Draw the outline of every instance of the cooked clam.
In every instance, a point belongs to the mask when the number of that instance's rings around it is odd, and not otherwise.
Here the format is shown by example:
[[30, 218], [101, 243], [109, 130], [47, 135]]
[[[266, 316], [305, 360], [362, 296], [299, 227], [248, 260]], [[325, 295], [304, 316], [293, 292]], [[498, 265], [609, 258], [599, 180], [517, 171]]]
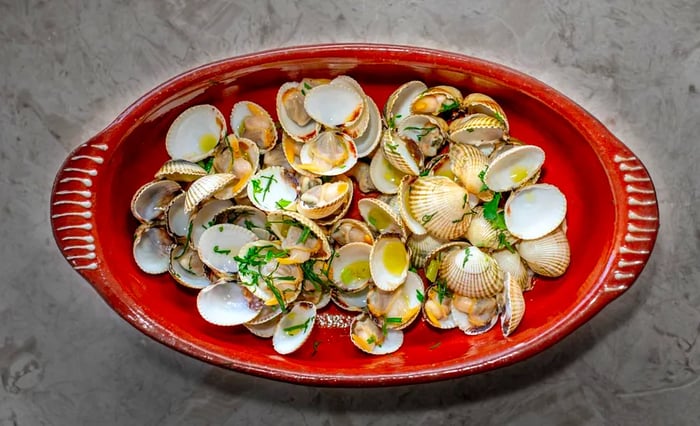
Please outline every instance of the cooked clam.
[[196, 306], [199, 313], [207, 322], [221, 326], [231, 326], [243, 324], [251, 320], [257, 316], [264, 306], [263, 302], [238, 283], [234, 281], [226, 281], [224, 280], [203, 289], [198, 293]]
[[257, 104], [249, 101], [242, 101], [235, 104], [232, 109], [230, 119], [231, 128], [234, 134], [239, 138], [245, 138], [253, 141], [263, 153], [273, 149], [277, 141], [277, 130], [271, 117], [267, 111]]
[[386, 329], [386, 332], [378, 325], [374, 321], [369, 315], [363, 313], [353, 320], [350, 327], [350, 336], [353, 344], [365, 353], [376, 355], [381, 355], [394, 352], [400, 348], [403, 343], [403, 332], [400, 330], [390, 330]]
[[135, 262], [142, 271], [151, 274], [160, 274], [168, 271], [170, 260], [170, 252], [174, 246], [174, 242], [164, 227], [160, 226], [154, 226], [147, 224], [142, 224], [136, 229], [132, 252]]

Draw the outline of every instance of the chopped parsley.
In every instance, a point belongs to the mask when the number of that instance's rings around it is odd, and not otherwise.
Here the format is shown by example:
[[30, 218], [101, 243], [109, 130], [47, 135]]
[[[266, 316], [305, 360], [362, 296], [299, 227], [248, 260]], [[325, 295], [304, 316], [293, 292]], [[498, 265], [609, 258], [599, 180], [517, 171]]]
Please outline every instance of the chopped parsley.
[[449, 288], [448, 288], [445, 280], [441, 279], [436, 282], [435, 286], [435, 290], [438, 296], [438, 300], [441, 305], [445, 297], [451, 297], [451, 292]]
[[193, 221], [190, 221], [188, 226], [188, 230], [185, 243], [184, 244], [182, 250], [182, 252], [178, 255], [173, 258], [177, 260], [182, 257], [186, 252], [191, 240], [191, 234], [193, 225]]
[[283, 330], [287, 335], [294, 336], [300, 332], [302, 332], [300, 331], [306, 332], [308, 328], [310, 323], [315, 317], [311, 315], [305, 322], [287, 327], [283, 328]]
[[439, 341], [429, 347], [429, 350], [433, 350], [437, 348], [441, 345], [441, 341]]
[[451, 111], [456, 109], [459, 108], [460, 103], [453, 99], [451, 99], [447, 101], [442, 103], [438, 111], [438, 114]]
[[396, 121], [400, 119], [403, 116], [400, 114], [395, 114], [397, 115], [391, 114], [390, 115], [387, 121], [387, 126], [391, 129], [397, 128], [396, 127]]
[[[327, 275], [325, 279], [321, 276], [318, 275], [314, 269], [314, 265], [317, 261], [313, 259], [311, 259], [301, 264], [301, 268], [305, 279], [312, 283], [317, 291], [321, 291], [327, 289], [330, 285]], [[325, 275], [322, 268], [321, 270], [321, 275]]]
[[283, 210], [284, 209], [289, 206], [292, 202], [283, 198], [275, 202], [275, 204], [278, 208]]
[[399, 324], [404, 320], [400, 317], [389, 317], [385, 318], [385, 320], [386, 323], [397, 324]]
[[215, 157], [209, 157], [206, 159], [202, 160], [196, 163], [200, 166], [209, 174], [213, 166], [214, 158]]
[[462, 264], [462, 268], [464, 268], [471, 254], [470, 251], [470, 247], [466, 247], [464, 251], [465, 255]]
[[431, 221], [436, 214], [438, 212], [435, 212], [431, 214], [425, 214], [421, 219], [421, 224], [424, 225]]
[[409, 126], [402, 129], [406, 130], [410, 130], [416, 132], [416, 137], [418, 142], [419, 142], [423, 139], [422, 138], [426, 136], [434, 130], [437, 129], [437, 126], [429, 126], [423, 127], [413, 126]]
[[306, 242], [310, 234], [310, 228], [305, 226], [304, 226], [303, 230], [297, 242], [301, 244], [307, 243]]
[[366, 339], [367, 344], [371, 344], [369, 345], [376, 343], [376, 337], [377, 336], [373, 335]]
[[[262, 194], [262, 201], [264, 201], [266, 196], [270, 190], [272, 182], [278, 182], [274, 175], [269, 176], [262, 176], [258, 179], [252, 179], [251, 182], [253, 189], [253, 197], [256, 201], [260, 202], [257, 195]], [[264, 187], [263, 187], [261, 182], [264, 178], [267, 181]]]
[[389, 150], [394, 153], [398, 153], [398, 144], [393, 144], [389, 142], [387, 142], [386, 145]]
[[423, 293], [420, 290], [416, 289], [416, 297], [419, 302], [422, 303], [425, 301], [425, 297]]
[[479, 192], [481, 192], [489, 190], [489, 188], [484, 179], [485, 175], [488, 169], [488, 165], [487, 164], [486, 168], [479, 172], [478, 176], [482, 184], [482, 185], [479, 190]]
[[228, 255], [232, 252], [231, 251], [230, 249], [222, 249], [217, 245], [216, 244], [213, 248], [213, 252], [219, 254]]
[[273, 277], [279, 265], [269, 274], [262, 274], [262, 267], [274, 259], [281, 258], [288, 256], [288, 251], [279, 249], [270, 244], [270, 245], [253, 246], [248, 248], [248, 250], [244, 256], [235, 256], [234, 260], [238, 263], [239, 275], [250, 277], [251, 283], [242, 282], [246, 285], [259, 285], [261, 280], [265, 283], [276, 299], [281, 309], [285, 311], [285, 304], [281, 294], [274, 284], [274, 278], [284, 281], [295, 279], [292, 277]]

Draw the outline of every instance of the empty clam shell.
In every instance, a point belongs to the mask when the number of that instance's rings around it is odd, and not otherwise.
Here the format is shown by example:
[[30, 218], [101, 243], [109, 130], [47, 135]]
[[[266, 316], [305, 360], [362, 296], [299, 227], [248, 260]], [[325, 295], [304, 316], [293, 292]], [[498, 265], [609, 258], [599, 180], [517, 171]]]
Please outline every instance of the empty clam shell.
[[565, 218], [567, 207], [567, 201], [564, 195], [556, 186], [549, 184], [533, 184], [520, 189], [510, 195], [505, 204], [505, 223], [509, 231], [515, 236], [522, 239], [536, 239], [549, 233], [559, 226]]
[[533, 145], [524, 145], [520, 146], [516, 146], [497, 155], [491, 161], [488, 168], [483, 176], [484, 182], [492, 191], [500, 192], [509, 191], [520, 186], [532, 178], [539, 171], [543, 164], [545, 159], [545, 153], [541, 148]]
[[287, 134], [296, 141], [303, 142], [310, 140], [317, 136], [321, 129], [321, 125], [309, 116], [304, 107], [304, 98], [307, 90], [310, 90], [311, 86], [306, 90], [302, 84], [295, 82], [289, 82], [282, 85], [278, 91], [276, 99], [276, 110], [282, 127]]
[[549, 277], [557, 277], [562, 275], [568, 267], [571, 258], [569, 243], [565, 233], [561, 228], [557, 229], [542, 237], [531, 240], [522, 240], [517, 246], [518, 253], [526, 261], [528, 266], [537, 274]]
[[170, 260], [170, 255], [174, 242], [169, 235], [165, 228], [160, 226], [152, 226], [148, 224], [142, 224], [136, 229], [133, 243], [132, 252], [133, 257], [136, 263], [141, 270], [149, 274], [160, 274], [168, 271]]
[[198, 294], [196, 303], [199, 314], [208, 322], [216, 325], [225, 326], [230, 326], [239, 325], [251, 320], [257, 316], [264, 306], [263, 302], [238, 283], [233, 281], [222, 281], [202, 289]]
[[378, 147], [382, 133], [382, 124], [380, 111], [372, 98], [366, 96], [368, 119], [368, 123], [364, 132], [359, 136], [353, 139], [357, 149], [357, 153], [359, 158], [365, 157], [369, 155]]
[[218, 224], [207, 228], [202, 234], [197, 245], [197, 251], [203, 263], [220, 275], [228, 276], [238, 272], [238, 264], [234, 257], [236, 257], [241, 249], [246, 243], [259, 239], [254, 233], [240, 226], [231, 224]]
[[268, 212], [276, 210], [286, 209], [291, 210], [295, 208], [299, 194], [298, 191], [298, 182], [294, 176], [281, 167], [273, 166], [258, 171], [251, 179], [247, 187], [247, 193], [248, 197], [255, 207]]
[[187, 236], [191, 219], [191, 215], [184, 213], [185, 193], [180, 193], [171, 200], [165, 215], [165, 221], [167, 229], [175, 238], [183, 238]]
[[384, 118], [389, 128], [395, 128], [400, 121], [411, 114], [411, 105], [414, 99], [429, 88], [423, 82], [415, 80], [406, 83], [397, 88], [388, 98], [384, 108]]
[[406, 232], [401, 217], [386, 203], [377, 199], [365, 198], [358, 201], [358, 207], [360, 214], [370, 228], [380, 234], [389, 233], [397, 233], [405, 240]]
[[316, 308], [313, 303], [300, 301], [293, 304], [289, 312], [283, 315], [277, 325], [272, 340], [274, 350], [280, 354], [288, 354], [297, 350], [306, 342], [312, 331], [315, 323], [316, 313]]
[[186, 193], [185, 204], [184, 209], [185, 213], [192, 213], [200, 203], [214, 196], [215, 193], [220, 190], [233, 181], [237, 177], [231, 173], [216, 173], [199, 178], [191, 184]]
[[369, 175], [374, 187], [381, 192], [385, 194], [397, 194], [401, 180], [406, 174], [395, 168], [392, 164], [388, 162], [383, 153], [382, 150], [377, 150], [371, 161]]
[[505, 337], [510, 336], [520, 324], [525, 312], [525, 301], [523, 295], [523, 290], [520, 284], [512, 277], [510, 273], [506, 272], [504, 283], [504, 310], [501, 317], [501, 322], [502, 332]]
[[173, 181], [163, 180], [149, 182], [140, 187], [133, 196], [131, 202], [131, 211], [133, 216], [142, 223], [149, 223], [160, 219], [163, 217], [168, 206], [172, 200], [181, 190], [180, 185]]
[[304, 107], [307, 113], [316, 121], [329, 128], [348, 127], [361, 117], [364, 106], [363, 97], [354, 90], [342, 84], [328, 84], [314, 87], [306, 93], [304, 100]]
[[202, 204], [202, 205], [191, 218], [191, 222], [190, 243], [192, 247], [196, 249], [200, 238], [203, 232], [208, 228], [216, 223], [215, 218], [216, 215], [225, 209], [230, 207], [234, 204], [229, 200], [217, 200], [213, 199]]
[[355, 292], [366, 288], [371, 278], [369, 260], [372, 246], [363, 242], [354, 242], [342, 246], [336, 252], [336, 256], [332, 261], [331, 277], [336, 287], [341, 290], [347, 292]]
[[198, 105], [189, 108], [180, 114], [171, 125], [167, 133], [165, 143], [167, 152], [172, 159], [181, 159], [195, 162], [212, 155], [218, 143], [226, 134], [226, 123], [223, 114], [215, 107], [211, 105]]
[[509, 130], [509, 124], [505, 113], [499, 104], [492, 98], [487, 95], [480, 93], [471, 93], [465, 97], [462, 102], [462, 108], [466, 110], [468, 114], [481, 113], [495, 118], [502, 122], [507, 133]]
[[157, 179], [165, 179], [182, 182], [191, 182], [207, 174], [207, 171], [202, 167], [196, 163], [190, 161], [179, 159], [173, 159], [166, 161], [156, 173], [154, 177]]

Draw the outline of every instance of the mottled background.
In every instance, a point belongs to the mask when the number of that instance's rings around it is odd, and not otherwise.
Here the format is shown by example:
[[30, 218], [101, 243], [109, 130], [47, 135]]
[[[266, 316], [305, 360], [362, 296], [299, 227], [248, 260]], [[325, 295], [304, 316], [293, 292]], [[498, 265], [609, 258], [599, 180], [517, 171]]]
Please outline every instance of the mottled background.
[[[519, 1], [493, 0], [486, 2], [447, 1], [409, 2], [379, 0], [254, 2], [214, 0], [50, 1], [0, 0], [0, 192], [2, 196], [0, 328], [0, 425], [248, 424], [458, 424], [697, 424], [700, 414], [700, 301], [698, 259], [700, 242], [697, 162], [700, 158], [700, 2], [687, 0], [657, 1]], [[51, 182], [67, 153], [99, 130], [138, 97], [171, 76], [214, 60], [280, 46], [341, 41], [387, 42], [441, 48], [499, 62], [540, 78], [591, 111], [637, 154], [648, 167], [658, 191], [662, 226], [653, 256], [636, 284], [586, 325], [545, 352], [519, 364], [486, 374], [424, 385], [369, 390], [313, 388], [279, 383], [215, 368], [171, 350], [147, 338], [116, 315], [62, 258], [51, 236], [48, 211]]]

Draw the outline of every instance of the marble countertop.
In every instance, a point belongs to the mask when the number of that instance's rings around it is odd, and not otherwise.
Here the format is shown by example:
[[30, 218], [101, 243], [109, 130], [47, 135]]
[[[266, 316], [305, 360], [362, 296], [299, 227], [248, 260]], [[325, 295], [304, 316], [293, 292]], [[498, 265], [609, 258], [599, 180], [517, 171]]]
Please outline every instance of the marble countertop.
[[[700, 180], [695, 172], [700, 156], [700, 5], [693, 0], [592, 2], [537, 0], [523, 2], [401, 1], [374, 0], [273, 2], [156, 0], [84, 0], [36, 1], [0, 1], [0, 129], [0, 193], [2, 197], [0, 331], [0, 425], [247, 424], [573, 424], [696, 424], [700, 414], [700, 271]], [[52, 237], [49, 220], [49, 196], [54, 175], [69, 152], [105, 126], [138, 97], [171, 76], [214, 60], [267, 49], [302, 44], [351, 41], [406, 44], [443, 49], [499, 62], [541, 79], [589, 110], [638, 155], [649, 170], [658, 191], [661, 229], [651, 260], [633, 287], [574, 333], [542, 353], [518, 364], [480, 375], [421, 385], [374, 389], [328, 389], [285, 384], [220, 369], [180, 354], [146, 337], [116, 315], [62, 257]]]

